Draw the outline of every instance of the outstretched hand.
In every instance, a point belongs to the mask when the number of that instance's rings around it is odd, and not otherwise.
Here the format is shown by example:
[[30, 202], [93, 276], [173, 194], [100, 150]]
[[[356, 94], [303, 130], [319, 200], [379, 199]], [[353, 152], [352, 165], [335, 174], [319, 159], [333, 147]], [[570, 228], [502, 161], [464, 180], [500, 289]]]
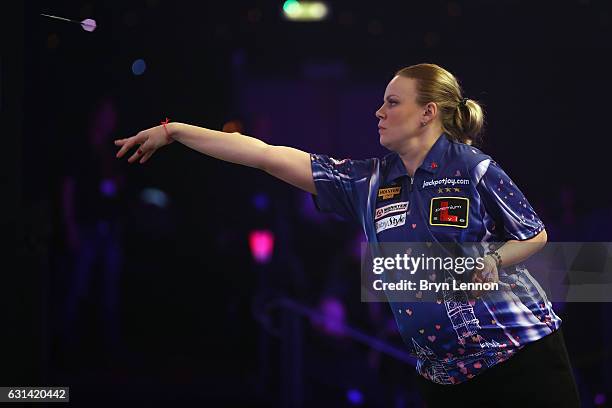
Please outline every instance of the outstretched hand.
[[121, 146], [120, 150], [117, 152], [116, 157], [119, 158], [123, 157], [132, 147], [139, 145], [139, 149], [130, 156], [127, 162], [132, 163], [138, 160], [142, 164], [144, 163], [160, 148], [174, 142], [174, 141], [162, 124], [155, 127], [141, 131], [134, 136], [124, 139], [119, 139], [114, 141], [115, 146]]

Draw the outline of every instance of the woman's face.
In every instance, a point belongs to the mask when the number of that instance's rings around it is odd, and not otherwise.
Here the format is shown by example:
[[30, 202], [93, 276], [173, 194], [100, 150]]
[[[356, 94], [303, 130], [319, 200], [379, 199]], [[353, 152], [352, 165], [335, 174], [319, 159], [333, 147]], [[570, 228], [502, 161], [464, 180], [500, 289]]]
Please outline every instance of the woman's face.
[[395, 76], [388, 84], [385, 91], [383, 104], [375, 113], [379, 121], [380, 144], [391, 150], [396, 150], [401, 141], [418, 135], [421, 129], [421, 123], [423, 120], [425, 109], [416, 103], [416, 81], [413, 79], [399, 76]]

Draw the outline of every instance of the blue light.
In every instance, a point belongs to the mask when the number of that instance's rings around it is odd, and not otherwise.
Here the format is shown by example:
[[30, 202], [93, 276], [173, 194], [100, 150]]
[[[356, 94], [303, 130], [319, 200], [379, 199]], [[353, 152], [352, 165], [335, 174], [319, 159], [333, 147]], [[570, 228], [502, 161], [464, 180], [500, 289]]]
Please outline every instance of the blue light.
[[254, 195], [252, 199], [252, 203], [256, 209], [260, 211], [264, 211], [268, 209], [269, 203], [269, 199], [267, 195], [263, 193], [259, 193], [255, 195]]
[[347, 391], [347, 398], [349, 402], [353, 405], [359, 405], [363, 404], [363, 395], [359, 390], [355, 389], [351, 389]]
[[132, 71], [134, 75], [141, 75], [145, 72], [146, 68], [146, 64], [144, 60], [142, 59], [138, 59], [133, 62], [132, 67]]
[[117, 189], [115, 182], [111, 179], [104, 179], [100, 182], [99, 189], [100, 191], [104, 196], [111, 197], [115, 196]]
[[154, 205], [158, 207], [163, 208], [168, 205], [169, 199], [166, 193], [156, 188], [146, 188], [141, 191], [140, 198], [145, 203]]

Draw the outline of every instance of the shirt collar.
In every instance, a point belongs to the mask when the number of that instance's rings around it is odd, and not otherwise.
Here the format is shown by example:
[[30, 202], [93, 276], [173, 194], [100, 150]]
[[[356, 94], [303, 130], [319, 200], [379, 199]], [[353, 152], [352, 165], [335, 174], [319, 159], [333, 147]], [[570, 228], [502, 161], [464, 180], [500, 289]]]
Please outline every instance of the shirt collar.
[[[446, 153], [451, 142], [447, 138], [445, 133], [442, 133], [433, 145], [427, 154], [421, 165], [418, 169], [433, 174], [435, 174], [440, 166], [445, 154]], [[391, 167], [387, 177], [387, 181], [392, 181], [403, 176], [408, 176], [408, 173], [399, 155], [395, 152], [392, 154]]]

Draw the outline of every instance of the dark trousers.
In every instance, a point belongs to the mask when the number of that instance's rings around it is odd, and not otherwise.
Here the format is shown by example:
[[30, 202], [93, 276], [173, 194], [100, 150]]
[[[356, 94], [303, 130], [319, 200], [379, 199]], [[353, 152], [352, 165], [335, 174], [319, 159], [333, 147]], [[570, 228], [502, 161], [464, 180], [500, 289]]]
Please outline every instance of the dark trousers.
[[534, 407], [575, 408], [580, 407], [580, 400], [561, 329], [558, 330], [534, 342], [528, 344], [509, 359], [490, 368], [466, 382], [454, 385], [442, 385], [434, 383], [417, 374], [417, 385], [427, 408], [448, 407], [474, 407]]

